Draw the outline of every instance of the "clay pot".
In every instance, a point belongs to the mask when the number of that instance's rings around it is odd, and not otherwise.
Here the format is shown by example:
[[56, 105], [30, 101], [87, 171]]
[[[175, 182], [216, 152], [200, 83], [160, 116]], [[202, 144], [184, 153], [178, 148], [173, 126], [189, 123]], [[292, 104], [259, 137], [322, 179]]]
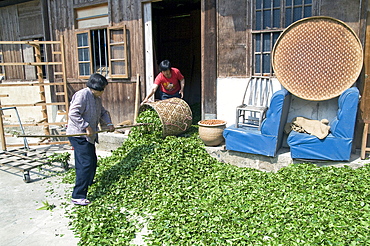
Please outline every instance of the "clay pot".
[[211, 120], [203, 120], [198, 122], [199, 128], [199, 135], [201, 139], [206, 146], [217, 146], [221, 144], [224, 140], [223, 135], [223, 131], [226, 127], [226, 121], [214, 119], [209, 119]]

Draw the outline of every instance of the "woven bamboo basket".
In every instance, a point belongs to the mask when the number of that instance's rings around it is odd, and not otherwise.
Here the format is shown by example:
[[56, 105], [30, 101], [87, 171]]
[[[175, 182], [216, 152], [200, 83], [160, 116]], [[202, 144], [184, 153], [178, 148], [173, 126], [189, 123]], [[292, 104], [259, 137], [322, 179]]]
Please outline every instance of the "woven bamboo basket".
[[188, 104], [183, 100], [179, 98], [169, 98], [171, 99], [161, 100], [156, 102], [148, 103], [143, 104], [139, 109], [139, 113], [144, 111], [150, 108], [154, 109], [160, 118], [163, 128], [163, 137], [174, 135], [178, 135], [188, 130], [192, 124], [192, 112]]
[[274, 46], [272, 53], [272, 65], [277, 78], [282, 85], [289, 91], [296, 96], [306, 100], [319, 101], [330, 99], [338, 96], [345, 90], [351, 87], [356, 81], [362, 69], [363, 61], [363, 52], [361, 42], [351, 28], [343, 22], [331, 17], [318, 16], [302, 19], [292, 24], [282, 32]]

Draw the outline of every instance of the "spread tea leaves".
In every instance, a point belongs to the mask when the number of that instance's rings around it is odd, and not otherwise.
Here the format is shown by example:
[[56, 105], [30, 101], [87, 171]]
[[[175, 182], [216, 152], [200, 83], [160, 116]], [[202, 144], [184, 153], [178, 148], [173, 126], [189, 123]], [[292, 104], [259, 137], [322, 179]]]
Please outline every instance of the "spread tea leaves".
[[147, 245], [284, 245], [366, 245], [370, 240], [370, 165], [358, 169], [327, 167], [317, 167], [311, 164], [296, 164], [282, 169], [276, 173], [269, 173], [247, 168], [241, 168], [218, 161], [208, 154], [197, 134], [197, 126], [192, 126], [188, 132], [181, 137], [169, 136], [163, 139], [161, 135], [161, 123], [157, 116], [148, 110], [139, 115], [138, 122], [154, 122], [152, 128], [134, 128], [126, 141], [108, 157], [100, 159], [96, 177], [98, 182], [91, 187], [89, 197], [93, 203], [85, 207], [74, 207], [70, 212], [73, 227], [80, 240], [80, 245], [129, 245], [146, 223], [149, 231], [145, 238]]

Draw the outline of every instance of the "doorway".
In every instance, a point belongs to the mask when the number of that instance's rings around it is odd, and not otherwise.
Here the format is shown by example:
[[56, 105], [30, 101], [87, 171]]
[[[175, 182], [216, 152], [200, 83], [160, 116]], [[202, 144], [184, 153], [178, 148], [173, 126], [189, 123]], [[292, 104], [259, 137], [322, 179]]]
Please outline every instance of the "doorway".
[[153, 53], [155, 77], [159, 72], [158, 66], [161, 61], [166, 59], [170, 61], [172, 66], [179, 69], [185, 78], [184, 100], [191, 106], [200, 106], [201, 98], [201, 9], [201, 0], [165, 0], [152, 3], [152, 21]]

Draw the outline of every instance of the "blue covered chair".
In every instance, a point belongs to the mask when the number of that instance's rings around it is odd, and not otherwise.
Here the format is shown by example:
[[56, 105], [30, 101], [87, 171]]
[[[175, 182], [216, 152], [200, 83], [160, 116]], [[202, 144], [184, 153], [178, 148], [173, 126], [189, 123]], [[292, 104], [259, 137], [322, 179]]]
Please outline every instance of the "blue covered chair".
[[285, 88], [274, 93], [270, 101], [270, 105], [266, 113], [266, 117], [263, 121], [260, 128], [244, 126], [238, 128], [232, 125], [223, 130], [226, 145], [226, 149], [235, 151], [275, 157], [277, 150], [281, 147], [283, 139], [284, 130], [284, 126], [286, 122], [290, 104], [290, 99], [291, 95]]
[[291, 131], [288, 137], [287, 141], [290, 148], [292, 158], [321, 160], [342, 161], [348, 161], [350, 158], [355, 125], [359, 98], [359, 91], [355, 86], [344, 91], [338, 99], [338, 109], [336, 117], [329, 123], [330, 127], [330, 133], [326, 138], [320, 139], [315, 136], [304, 133], [302, 133]]

